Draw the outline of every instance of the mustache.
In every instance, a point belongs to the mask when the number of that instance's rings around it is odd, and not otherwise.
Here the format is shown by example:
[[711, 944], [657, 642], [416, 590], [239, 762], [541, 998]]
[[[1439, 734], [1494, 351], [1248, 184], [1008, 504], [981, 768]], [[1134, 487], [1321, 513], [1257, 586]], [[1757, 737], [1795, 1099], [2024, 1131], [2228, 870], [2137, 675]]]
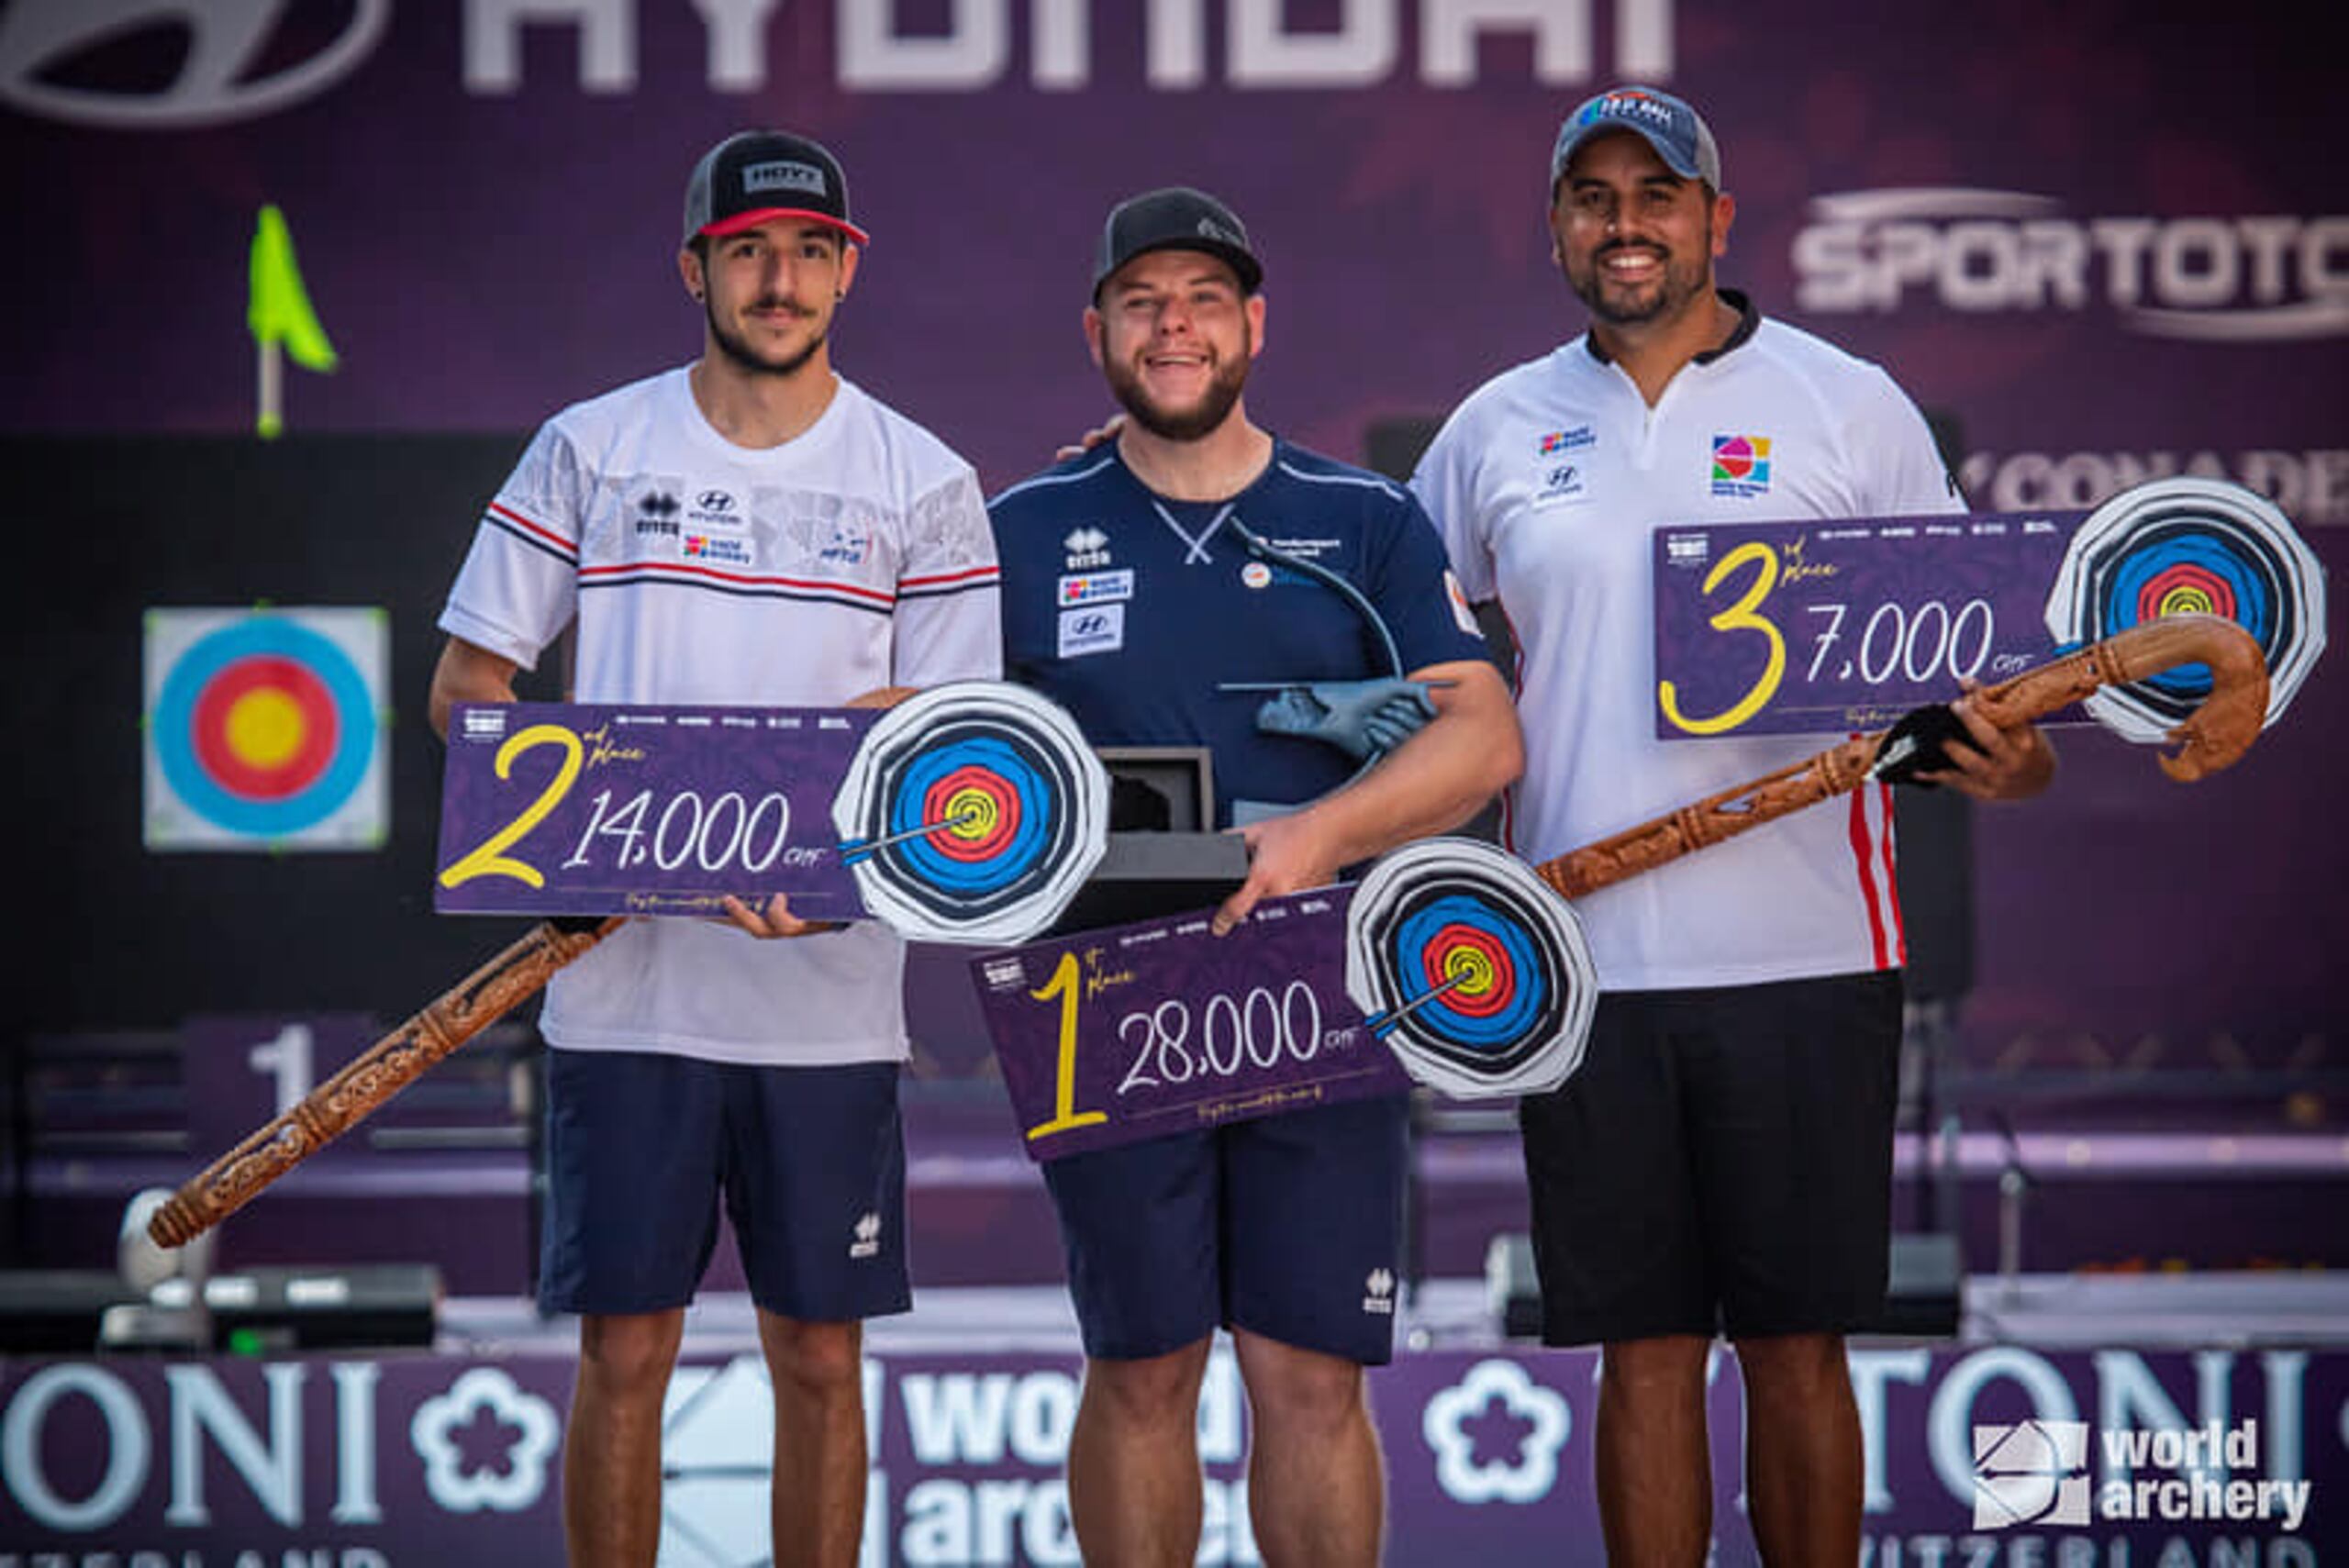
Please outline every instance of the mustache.
[[781, 311], [798, 317], [813, 317], [817, 312], [787, 296], [769, 295], [761, 296], [750, 302], [744, 308], [756, 311]]
[[1652, 240], [1618, 238], [1603, 241], [1592, 252], [1595, 261], [1620, 251], [1636, 250], [1647, 252], [1661, 260], [1669, 260], [1672, 254], [1668, 248]]

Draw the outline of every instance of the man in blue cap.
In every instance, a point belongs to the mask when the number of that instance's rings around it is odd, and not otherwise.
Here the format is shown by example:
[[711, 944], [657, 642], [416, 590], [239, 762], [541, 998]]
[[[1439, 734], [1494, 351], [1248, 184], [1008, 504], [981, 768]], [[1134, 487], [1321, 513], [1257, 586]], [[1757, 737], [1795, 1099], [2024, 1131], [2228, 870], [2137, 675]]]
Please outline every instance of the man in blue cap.
[[[1855, 793], [1847, 810], [1803, 813], [1576, 902], [1604, 986], [1584, 1065], [1562, 1090], [1520, 1104], [1546, 1342], [1605, 1346], [1594, 1452], [1609, 1556], [1616, 1562], [1699, 1564], [1712, 1525], [1704, 1370], [1717, 1332], [1734, 1342], [1746, 1395], [1747, 1507], [1765, 1560], [1776, 1564], [1850, 1563], [1857, 1558], [1864, 1466], [1842, 1338], [1881, 1311], [1888, 1266], [1890, 1162], [1905, 954], [1895, 888], [1887, 786]], [[1658, 523], [1886, 517], [1965, 510], [1921, 416], [1885, 372], [1763, 313], [1713, 276], [1735, 217], [1714, 135], [1691, 105], [1660, 89], [1623, 85], [1588, 99], [1561, 127], [1548, 171], [1554, 259], [1590, 317], [1587, 332], [1485, 384], [1453, 412], [1413, 476], [1470, 599], [1501, 603], [1517, 640], [1527, 768], [1507, 817], [1512, 847], [1536, 863], [1799, 759], [1820, 742], [1792, 736], [1659, 742], [1652, 720], [1651, 534]], [[1948, 770], [1923, 776], [1982, 799], [2020, 798], [2046, 786], [2054, 759], [2033, 729], [1998, 730], [1959, 701], [1965, 736]]]

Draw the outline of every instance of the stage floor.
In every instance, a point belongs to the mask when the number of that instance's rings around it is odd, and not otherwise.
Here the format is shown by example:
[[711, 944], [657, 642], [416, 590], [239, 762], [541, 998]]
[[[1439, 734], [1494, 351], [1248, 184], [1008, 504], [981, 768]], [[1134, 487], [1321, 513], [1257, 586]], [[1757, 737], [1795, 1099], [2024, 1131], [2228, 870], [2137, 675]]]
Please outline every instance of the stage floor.
[[[2054, 1349], [2117, 1344], [2149, 1348], [2349, 1345], [2349, 1277], [2333, 1272], [2277, 1272], [2201, 1274], [1976, 1276], [1965, 1281], [1958, 1345], [2021, 1343]], [[945, 1286], [919, 1289], [912, 1312], [868, 1323], [867, 1348], [878, 1355], [1079, 1354], [1076, 1324], [1065, 1293], [1056, 1286]], [[1482, 1278], [1433, 1279], [1406, 1292], [1397, 1311], [1397, 1352], [1531, 1350], [1534, 1341], [1504, 1334], [1492, 1284]], [[440, 1310], [439, 1351], [470, 1356], [568, 1351], [576, 1333], [571, 1318], [541, 1317], [528, 1299], [451, 1296]], [[704, 1292], [687, 1312], [686, 1356], [734, 1356], [757, 1348], [753, 1307], [744, 1293]]]

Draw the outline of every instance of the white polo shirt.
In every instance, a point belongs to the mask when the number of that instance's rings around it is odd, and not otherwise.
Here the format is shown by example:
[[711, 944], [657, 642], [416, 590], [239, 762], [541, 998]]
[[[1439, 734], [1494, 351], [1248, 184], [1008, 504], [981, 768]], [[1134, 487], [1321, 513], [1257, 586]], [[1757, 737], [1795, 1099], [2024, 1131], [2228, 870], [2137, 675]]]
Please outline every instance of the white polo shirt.
[[[1740, 295], [1723, 294], [1746, 317], [1728, 346], [1681, 369], [1651, 409], [1630, 377], [1579, 337], [1488, 382], [1460, 405], [1423, 457], [1411, 484], [1445, 539], [1455, 571], [1473, 601], [1497, 601], [1520, 645], [1515, 685], [1529, 752], [1526, 775], [1506, 802], [1508, 843], [1536, 863], [1788, 764], [1831, 743], [1832, 737], [1660, 740], [1655, 735], [1651, 534], [1656, 525], [1944, 514], [1965, 509], [1916, 407], [1885, 372], [1793, 327], [1760, 319]], [[1616, 990], [1716, 986], [1883, 969], [1903, 963], [1887, 787], [1873, 784], [1576, 901], [1605, 987]], [[1716, 439], [1767, 439], [1767, 470], [1717, 477]]]
[[[575, 616], [578, 628], [573, 701], [827, 707], [879, 686], [1000, 677], [998, 570], [976, 474], [939, 439], [844, 380], [818, 421], [785, 445], [759, 450], [735, 446], [707, 423], [682, 367], [564, 410], [542, 428], [486, 512], [440, 623], [443, 630], [529, 668]], [[762, 942], [726, 923], [684, 917], [634, 921], [552, 980], [540, 1027], [551, 1043], [563, 1048], [654, 1051], [721, 1061], [817, 1064], [904, 1058], [901, 940], [878, 922], [859, 922], [834, 935]]]

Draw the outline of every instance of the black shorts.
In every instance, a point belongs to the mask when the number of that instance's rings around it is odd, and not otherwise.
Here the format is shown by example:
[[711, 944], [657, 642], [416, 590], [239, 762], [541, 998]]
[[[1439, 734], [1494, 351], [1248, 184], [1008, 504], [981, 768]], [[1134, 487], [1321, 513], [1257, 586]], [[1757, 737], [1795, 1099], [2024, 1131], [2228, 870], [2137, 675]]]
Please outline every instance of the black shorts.
[[1887, 1283], [1891, 1161], [1903, 995], [1898, 971], [1724, 988], [1611, 994], [1600, 997], [1584, 1063], [1562, 1089], [1520, 1103], [1545, 1343], [1570, 1345], [1670, 1335], [1748, 1337], [1856, 1330], [1880, 1312]]

